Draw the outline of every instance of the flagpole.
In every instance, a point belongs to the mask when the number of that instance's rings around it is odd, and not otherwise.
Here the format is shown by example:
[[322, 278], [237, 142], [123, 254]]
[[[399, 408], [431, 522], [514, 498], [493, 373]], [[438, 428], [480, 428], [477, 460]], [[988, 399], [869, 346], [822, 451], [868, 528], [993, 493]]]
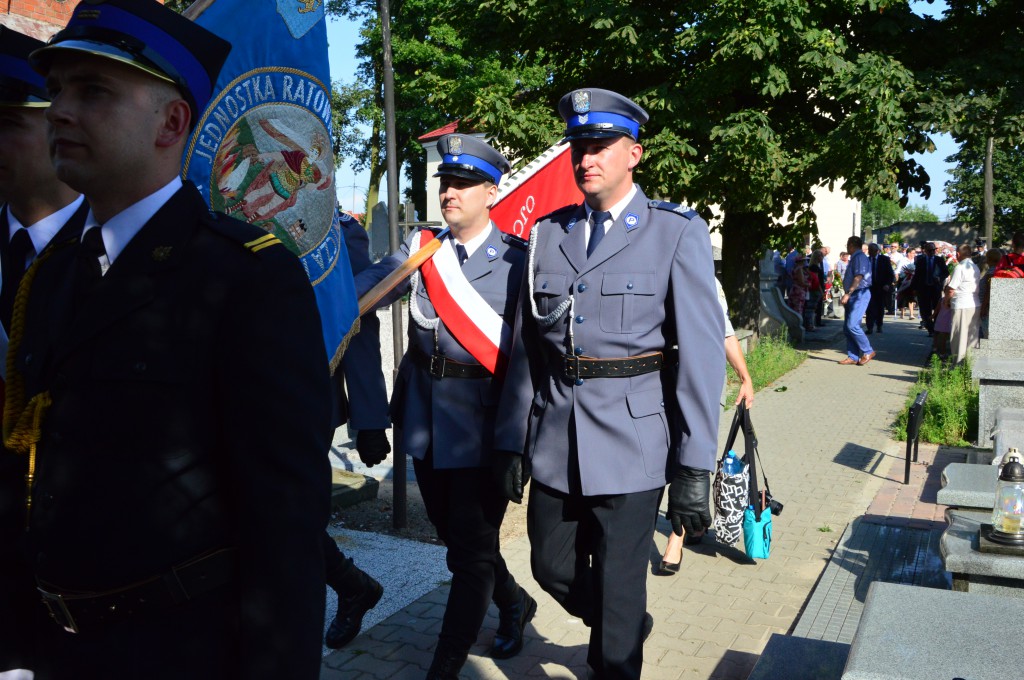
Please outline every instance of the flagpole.
[[184, 10], [182, 14], [187, 18], [194, 21], [207, 9], [216, 1], [214, 0], [197, 0]]
[[[382, 31], [386, 152], [386, 166], [390, 246], [392, 252], [398, 251], [400, 242], [398, 227], [398, 178], [394, 89], [389, 0], [379, 0]], [[394, 448], [393, 467], [393, 525], [397, 530], [407, 527], [406, 456], [404, 451], [396, 440]], [[403, 330], [401, 303], [397, 302], [392, 305], [393, 341], [395, 364], [394, 375], [397, 379], [397, 368], [404, 351], [402, 338]]]
[[362, 316], [373, 310], [376, 304], [388, 293], [410, 276], [428, 259], [440, 248], [442, 238], [451, 230], [447, 227], [407, 258], [403, 263], [361, 297], [359, 299], [359, 315]]

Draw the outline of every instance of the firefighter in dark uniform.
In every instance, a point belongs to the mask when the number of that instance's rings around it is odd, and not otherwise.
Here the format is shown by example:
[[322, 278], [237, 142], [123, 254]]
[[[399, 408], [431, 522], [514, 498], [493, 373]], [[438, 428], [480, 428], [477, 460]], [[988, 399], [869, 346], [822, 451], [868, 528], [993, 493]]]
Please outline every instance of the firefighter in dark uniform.
[[85, 0], [77, 6], [68, 26], [29, 59], [50, 91], [51, 156], [60, 179], [84, 194], [91, 208], [80, 242], [54, 243], [21, 282], [29, 301], [15, 306], [4, 431], [6, 443], [26, 456], [34, 473], [28, 506], [28, 552], [41, 598], [35, 626], [41, 650], [36, 671], [37, 680], [72, 678], [128, 679], [319, 678], [324, 602], [323, 534], [329, 515], [330, 386], [321, 328], [312, 288], [300, 263], [273, 235], [209, 211], [196, 188], [179, 180], [180, 158], [188, 136], [205, 105], [231, 45], [153, 0]]
[[[59, 241], [79, 235], [88, 209], [80, 194], [58, 180], [49, 158], [44, 112], [49, 103], [43, 79], [29, 67], [28, 55], [45, 44], [0, 25], [0, 149], [4, 150], [0, 157], [0, 273], [0, 374], [6, 379], [5, 358], [15, 296], [26, 269], [54, 238]], [[30, 627], [24, 624], [37, 605], [34, 583], [23, 556], [25, 533], [25, 476], [28, 462], [25, 456], [4, 450], [0, 454], [0, 613], [0, 672], [30, 667]]]

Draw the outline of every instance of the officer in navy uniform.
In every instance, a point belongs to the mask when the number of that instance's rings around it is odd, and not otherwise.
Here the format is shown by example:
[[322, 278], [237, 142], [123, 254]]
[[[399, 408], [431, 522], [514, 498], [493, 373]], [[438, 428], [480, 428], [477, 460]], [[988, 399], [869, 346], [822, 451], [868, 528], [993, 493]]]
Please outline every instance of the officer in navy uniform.
[[[332, 379], [334, 402], [334, 426], [338, 427], [348, 422], [356, 431], [356, 451], [362, 462], [370, 468], [383, 461], [391, 451], [386, 432], [390, 422], [387, 414], [388, 402], [384, 377], [382, 372], [379, 330], [381, 324], [374, 311], [360, 317], [360, 330], [350, 340], [339, 367]], [[338, 607], [325, 635], [325, 646], [335, 649], [341, 648], [358, 635], [365, 614], [379, 602], [384, 592], [381, 584], [356, 566], [352, 560], [342, 552], [333, 538], [325, 533], [324, 545], [326, 566], [326, 582], [338, 595]], [[340, 213], [340, 224], [353, 273], [358, 273], [371, 265], [368, 235], [360, 223], [346, 213]]]
[[[80, 234], [87, 209], [84, 200], [78, 193], [58, 180], [49, 158], [44, 113], [49, 101], [43, 79], [30, 68], [27, 58], [31, 52], [44, 46], [42, 42], [0, 25], [0, 150], [0, 255], [0, 364], [0, 376], [6, 369], [5, 358], [15, 294], [28, 266], [54, 237], [59, 241]], [[30, 627], [24, 625], [37, 605], [34, 582], [23, 556], [25, 530], [25, 475], [27, 471], [27, 457], [3, 449], [0, 457], [0, 613], [0, 672], [30, 666]]]
[[[413, 458], [415, 472], [429, 518], [447, 547], [447, 565], [454, 575], [439, 639], [427, 680], [455, 680], [475, 641], [492, 598], [499, 610], [499, 627], [489, 654], [498, 659], [516, 655], [523, 645], [523, 629], [536, 610], [536, 601], [514, 581], [499, 550], [499, 530], [508, 502], [493, 485], [491, 477], [492, 437], [504, 370], [501, 357], [494, 372], [465, 347], [466, 327], [438, 312], [426, 287], [432, 284], [422, 267], [406, 285], [397, 287], [378, 304], [384, 306], [410, 290], [409, 348], [400, 363], [391, 405], [396, 445]], [[444, 218], [450, 229], [432, 261], [451, 256], [461, 286], [468, 287], [482, 298], [487, 322], [507, 326], [500, 342], [501, 351], [507, 352], [525, 258], [524, 242], [500, 231], [488, 218], [502, 174], [510, 170], [507, 160], [485, 142], [474, 137], [456, 134], [442, 137], [436, 145], [443, 158], [436, 175], [441, 178], [439, 197]], [[360, 297], [395, 269], [423, 242], [422, 229], [414, 232], [400, 250], [356, 276], [356, 287]]]
[[41, 599], [35, 624], [40, 646], [38, 680], [73, 678], [150, 679], [319, 678], [324, 607], [322, 538], [330, 512], [330, 385], [321, 327], [312, 288], [300, 262], [271, 233], [210, 212], [196, 189], [179, 178], [181, 156], [191, 130], [205, 106], [231, 45], [153, 0], [83, 0], [62, 32], [29, 58], [53, 97], [47, 111], [57, 177], [84, 194], [90, 209], [80, 242], [54, 243], [31, 279], [24, 333], [11, 339], [15, 370], [7, 384], [9, 445], [29, 455], [35, 467], [28, 527], [29, 555]]
[[715, 462], [721, 385], [724, 379], [723, 316], [717, 297], [708, 225], [693, 210], [647, 198], [631, 177], [642, 156], [638, 130], [649, 116], [626, 96], [590, 87], [570, 92], [560, 100], [575, 180], [586, 200], [541, 218], [531, 232], [525, 289], [495, 438], [510, 498], [520, 494], [524, 456], [533, 475], [527, 517], [534, 576], [545, 591], [592, 629], [587, 661], [591, 678], [640, 678], [643, 642], [654, 622], [646, 612], [646, 583], [652, 534], [663, 488], [671, 477], [668, 517], [692, 535], [709, 527], [708, 474]]

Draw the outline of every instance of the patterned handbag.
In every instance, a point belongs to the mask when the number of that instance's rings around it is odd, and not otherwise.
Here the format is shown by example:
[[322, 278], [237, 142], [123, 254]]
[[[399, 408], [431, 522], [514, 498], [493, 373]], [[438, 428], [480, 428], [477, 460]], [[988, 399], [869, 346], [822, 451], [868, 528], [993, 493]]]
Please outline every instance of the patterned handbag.
[[712, 524], [718, 542], [729, 545], [736, 543], [741, 535], [744, 512], [749, 502], [749, 480], [748, 465], [744, 465], [743, 470], [737, 474], [729, 474], [724, 471], [724, 464], [730, 450], [732, 450], [745, 413], [744, 406], [742, 403], [736, 411], [722, 455], [718, 462], [712, 490], [715, 514]]

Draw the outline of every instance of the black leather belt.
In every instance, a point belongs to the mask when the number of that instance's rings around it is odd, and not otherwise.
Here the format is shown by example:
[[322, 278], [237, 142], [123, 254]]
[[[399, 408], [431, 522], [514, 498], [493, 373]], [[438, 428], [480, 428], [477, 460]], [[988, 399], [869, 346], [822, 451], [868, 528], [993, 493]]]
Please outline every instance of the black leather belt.
[[77, 633], [82, 629], [118, 622], [139, 614], [163, 611], [218, 588], [234, 580], [237, 566], [235, 549], [223, 549], [196, 558], [173, 568], [161, 575], [118, 589], [96, 593], [90, 592], [62, 592], [58, 587], [39, 581], [38, 591], [52, 618], [68, 632]]
[[562, 355], [562, 364], [564, 375], [570, 379], [617, 377], [630, 377], [662, 370], [665, 366], [670, 364], [675, 355], [674, 349], [667, 353], [655, 352], [630, 357], [601, 359], [582, 356]]
[[462, 379], [491, 377], [492, 373], [484, 366], [480, 364], [470, 364], [459, 362], [438, 354], [429, 355], [416, 347], [410, 347], [410, 353], [414, 363], [418, 366], [427, 370], [430, 375], [436, 378], [462, 378]]

